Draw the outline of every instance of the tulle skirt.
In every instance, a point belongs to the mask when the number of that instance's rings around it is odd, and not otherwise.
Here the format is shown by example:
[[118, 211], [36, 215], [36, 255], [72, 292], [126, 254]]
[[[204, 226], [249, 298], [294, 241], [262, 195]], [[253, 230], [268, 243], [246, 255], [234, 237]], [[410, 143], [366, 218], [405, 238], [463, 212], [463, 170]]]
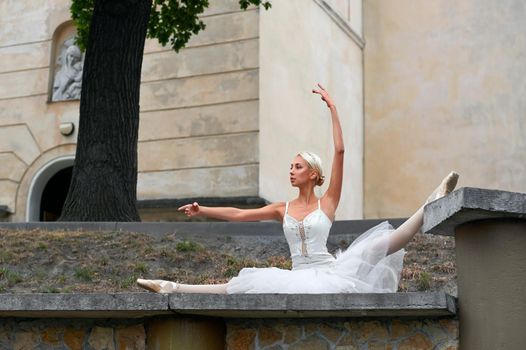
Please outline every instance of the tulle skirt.
[[231, 279], [227, 285], [227, 294], [254, 293], [295, 293], [299, 294], [344, 293], [385, 293], [397, 291], [405, 250], [402, 250], [387, 256], [390, 235], [395, 229], [387, 222], [382, 222], [359, 236], [345, 251], [337, 253], [335, 258], [324, 264], [306, 268], [296, 268], [288, 270], [273, 267], [269, 268], [245, 268], [241, 270], [238, 276]]

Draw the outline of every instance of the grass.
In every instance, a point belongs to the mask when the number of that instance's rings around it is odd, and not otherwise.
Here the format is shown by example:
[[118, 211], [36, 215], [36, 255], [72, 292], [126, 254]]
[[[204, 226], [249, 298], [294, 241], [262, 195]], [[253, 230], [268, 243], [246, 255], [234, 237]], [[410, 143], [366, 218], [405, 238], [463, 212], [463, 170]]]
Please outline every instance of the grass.
[[76, 278], [85, 282], [91, 282], [93, 279], [94, 275], [94, 271], [89, 267], [78, 267], [77, 269], [76, 267], [74, 274]]
[[[210, 238], [180, 239], [186, 235], [172, 233], [158, 236], [146, 234], [127, 234], [111, 232], [53, 231], [34, 230], [30, 231], [0, 230], [0, 293], [38, 292], [47, 293], [78, 293], [101, 292], [110, 293], [140, 291], [135, 282], [137, 277], [169, 280], [192, 284], [225, 283], [245, 267], [274, 267], [291, 269], [291, 261], [287, 255], [270, 255], [277, 250], [275, 243], [261, 243], [257, 249], [266, 252], [256, 256], [250, 242], [238, 241], [237, 237], [227, 236]], [[421, 236], [409, 245], [400, 282], [400, 291], [440, 290], [443, 285], [454, 285], [455, 272], [453, 240], [442, 240]]]
[[431, 286], [431, 282], [432, 278], [430, 274], [428, 272], [422, 271], [424, 272], [421, 272], [418, 278], [417, 283], [418, 290], [423, 291], [425, 291], [430, 290]]
[[192, 241], [184, 240], [185, 241], [178, 242], [176, 245], [176, 250], [179, 252], [194, 252], [198, 251], [202, 249], [201, 245], [197, 243]]
[[56, 282], [62, 285], [66, 283], [67, 279], [68, 278], [64, 275], [59, 275], [56, 280], [58, 281]]
[[140, 273], [146, 273], [148, 270], [148, 268], [146, 264], [142, 262], [137, 262], [134, 267], [134, 271]]
[[23, 279], [20, 274], [14, 271], [12, 271], [4, 267], [0, 268], [0, 280], [4, 280], [7, 281], [8, 286], [12, 286], [19, 283], [23, 281]]
[[2, 250], [1, 252], [0, 250], [0, 263], [8, 263], [12, 261], [14, 256], [12, 252], [10, 251], [6, 251]]
[[123, 289], [127, 289], [136, 284], [136, 281], [137, 277], [135, 276], [130, 276], [121, 280], [118, 284], [119, 288]]

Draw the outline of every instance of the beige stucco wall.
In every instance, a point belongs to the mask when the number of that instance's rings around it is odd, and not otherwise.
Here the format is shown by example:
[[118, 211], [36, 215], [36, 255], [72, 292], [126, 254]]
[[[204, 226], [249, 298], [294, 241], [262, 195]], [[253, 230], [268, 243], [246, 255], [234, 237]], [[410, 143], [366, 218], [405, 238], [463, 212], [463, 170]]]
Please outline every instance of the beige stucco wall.
[[351, 28], [361, 37], [363, 32], [362, 23], [362, 12], [363, 0], [322, 0], [325, 2], [343, 19], [348, 22]]
[[[259, 125], [260, 169], [259, 173], [260, 196], [271, 201], [282, 201], [294, 198], [297, 193], [290, 185], [288, 173], [291, 161], [298, 151], [309, 150], [319, 154], [324, 162], [324, 170], [329, 180], [333, 152], [332, 130], [329, 111], [317, 95], [310, 93], [317, 82], [323, 83], [335, 100], [341, 119], [346, 147], [343, 193], [341, 203], [337, 213], [337, 219], [361, 218], [362, 212], [362, 157], [363, 153], [362, 122], [363, 111], [362, 82], [362, 51], [359, 44], [352, 39], [320, 5], [320, 1], [288, 0], [274, 2], [271, 11], [261, 13], [260, 32], [260, 116]], [[319, 193], [327, 189], [328, 180]]]
[[493, 1], [420, 1], [398, 0], [390, 1], [368, 0], [364, 2], [365, 70], [365, 216], [370, 218], [408, 215], [426, 199], [427, 195], [451, 168], [461, 173], [460, 185], [526, 192], [526, 87], [524, 59], [526, 55], [526, 4], [519, 0]]
[[[176, 198], [186, 196], [225, 196], [258, 195], [258, 64], [259, 10], [254, 8], [244, 11], [240, 10], [238, 2], [233, 0], [213, 1], [202, 17], [207, 26], [206, 30], [194, 38], [177, 54], [151, 40], [146, 42], [141, 91], [141, 117], [139, 143], [139, 166], [138, 199]], [[0, 130], [0, 204], [8, 206], [13, 221], [24, 221], [31, 187], [40, 171], [57, 160], [75, 154], [76, 133], [69, 137], [62, 136], [57, 129], [61, 122], [72, 122], [78, 125], [78, 101], [48, 102], [48, 95], [53, 73], [49, 68], [54, 65], [53, 50], [53, 38], [61, 39], [66, 35], [60, 31], [70, 19], [68, 0], [55, 1], [21, 1], [0, 3]]]
[[7, 205], [9, 210], [16, 214], [10, 219], [24, 221], [29, 188], [34, 174], [51, 159], [74, 154], [74, 145], [76, 133], [69, 137], [62, 136], [57, 128], [61, 122], [78, 122], [78, 102], [48, 103], [48, 88], [53, 35], [58, 26], [69, 19], [69, 1], [48, 1], [39, 0], [33, 1], [0, 2], [0, 78], [0, 203]]
[[258, 192], [258, 107], [259, 63], [258, 54], [259, 32], [259, 11], [256, 7], [245, 11], [240, 10], [238, 0], [211, 1], [211, 7], [201, 16], [207, 28], [192, 39], [178, 54], [150, 40], [146, 45], [143, 66], [141, 92], [141, 118], [139, 134], [139, 154], [138, 199], [154, 199], [211, 196], [256, 196]]

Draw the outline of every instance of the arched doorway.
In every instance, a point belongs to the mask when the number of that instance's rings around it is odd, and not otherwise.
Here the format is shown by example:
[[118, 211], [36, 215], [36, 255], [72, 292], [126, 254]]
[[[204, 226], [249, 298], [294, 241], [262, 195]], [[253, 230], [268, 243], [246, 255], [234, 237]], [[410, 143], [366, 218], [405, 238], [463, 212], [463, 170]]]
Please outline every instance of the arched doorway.
[[60, 216], [68, 191], [71, 180], [73, 167], [71, 166], [58, 171], [47, 183], [43, 191], [40, 206], [40, 221], [56, 221]]
[[41, 168], [34, 177], [30, 186], [26, 214], [27, 221], [56, 221], [59, 216], [69, 188], [74, 160], [74, 156], [65, 156], [53, 160]]

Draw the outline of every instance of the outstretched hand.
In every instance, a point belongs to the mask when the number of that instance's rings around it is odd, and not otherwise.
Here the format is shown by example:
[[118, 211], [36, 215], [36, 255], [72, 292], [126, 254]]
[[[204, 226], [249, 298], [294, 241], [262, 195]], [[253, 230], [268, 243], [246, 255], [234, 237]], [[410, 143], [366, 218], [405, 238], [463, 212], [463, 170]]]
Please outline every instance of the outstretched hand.
[[185, 214], [186, 216], [191, 217], [198, 215], [200, 212], [199, 204], [197, 202], [193, 202], [195, 203], [185, 205], [178, 208], [178, 212], [179, 211]]
[[331, 98], [326, 90], [318, 83], [319, 90], [315, 89], [311, 89], [313, 93], [321, 95], [321, 99], [326, 102], [328, 108], [330, 108], [334, 106], [334, 104]]

